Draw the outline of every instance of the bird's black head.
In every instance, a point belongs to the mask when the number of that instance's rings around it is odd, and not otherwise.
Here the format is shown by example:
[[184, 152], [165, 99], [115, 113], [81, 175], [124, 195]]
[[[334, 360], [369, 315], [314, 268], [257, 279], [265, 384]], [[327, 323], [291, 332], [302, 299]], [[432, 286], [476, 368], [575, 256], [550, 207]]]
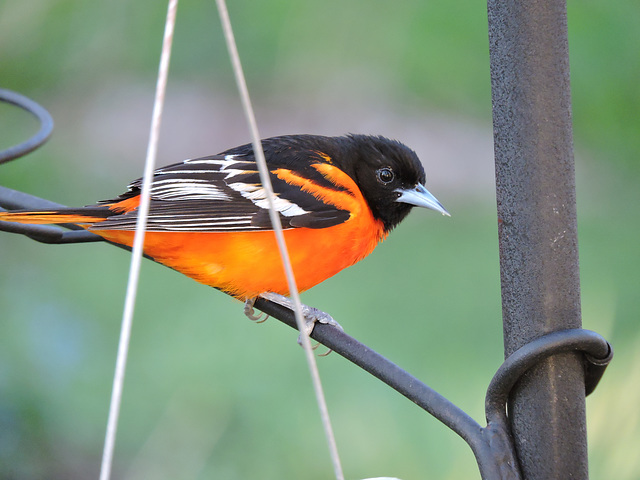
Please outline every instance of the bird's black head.
[[341, 157], [349, 164], [340, 166], [355, 180], [373, 213], [374, 217], [382, 221], [386, 231], [390, 231], [404, 219], [415, 205], [430, 208], [444, 214], [449, 215], [442, 205], [424, 187], [426, 176], [422, 165], [415, 152], [402, 143], [379, 136], [350, 135], [345, 137], [345, 154]]

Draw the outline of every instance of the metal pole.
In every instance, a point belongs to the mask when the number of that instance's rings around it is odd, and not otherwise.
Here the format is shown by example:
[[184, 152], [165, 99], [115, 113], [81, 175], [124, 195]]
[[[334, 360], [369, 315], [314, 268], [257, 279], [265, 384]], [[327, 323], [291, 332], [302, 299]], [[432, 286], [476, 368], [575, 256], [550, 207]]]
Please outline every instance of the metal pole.
[[[500, 255], [505, 353], [507, 357], [520, 346], [548, 332], [581, 326], [574, 169], [572, 138], [566, 8], [565, 0], [488, 0], [488, 9]], [[521, 468], [525, 480], [588, 479], [583, 368], [577, 354], [563, 354], [552, 357], [530, 371], [517, 385], [509, 402], [509, 413]]]

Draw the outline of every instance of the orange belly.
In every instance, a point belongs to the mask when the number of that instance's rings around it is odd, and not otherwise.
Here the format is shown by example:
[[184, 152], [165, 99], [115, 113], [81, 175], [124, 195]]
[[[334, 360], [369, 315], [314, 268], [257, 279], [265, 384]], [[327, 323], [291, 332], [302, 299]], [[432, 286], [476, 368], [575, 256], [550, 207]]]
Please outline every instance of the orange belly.
[[[287, 295], [289, 291], [274, 233], [270, 231], [248, 232], [147, 232], [145, 237], [144, 252], [155, 260], [184, 274], [201, 283], [218, 288], [240, 299], [251, 298], [265, 292], [271, 292]], [[373, 222], [376, 228], [371, 228], [371, 219], [360, 226], [355, 217], [342, 224], [322, 229], [297, 228], [283, 231], [286, 241], [298, 289], [303, 292], [367, 256], [385, 236], [382, 225], [378, 221]], [[91, 231], [113, 242], [130, 246], [133, 242], [134, 231], [99, 230], [99, 223]]]

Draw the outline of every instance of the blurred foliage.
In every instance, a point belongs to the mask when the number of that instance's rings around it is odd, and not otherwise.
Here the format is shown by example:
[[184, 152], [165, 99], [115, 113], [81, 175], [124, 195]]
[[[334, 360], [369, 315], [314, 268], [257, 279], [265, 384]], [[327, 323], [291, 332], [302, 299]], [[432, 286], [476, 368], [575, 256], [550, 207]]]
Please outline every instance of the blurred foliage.
[[[393, 3], [380, 0], [299, 2], [289, 0], [233, 2], [229, 5], [245, 67], [254, 91], [318, 90], [333, 82], [336, 74], [370, 75], [400, 98], [483, 117], [490, 108], [485, 2], [456, 0], [444, 3], [413, 0]], [[164, 3], [151, 0], [98, 2], [32, 0], [28, 2], [7, 1], [0, 9], [0, 57], [3, 86], [25, 92], [80, 88], [78, 94], [114, 75], [155, 75], [164, 15]], [[640, 76], [640, 64], [637, 53], [640, 46], [635, 24], [640, 8], [635, 0], [618, 1], [592, 0], [568, 4], [575, 131], [579, 144], [617, 166], [637, 171], [640, 148], [640, 91], [637, 87]], [[232, 83], [214, 3], [196, 0], [180, 4], [171, 77], [188, 79], [201, 74], [231, 88]]]
[[[240, 304], [148, 261], [144, 265], [116, 455], [115, 479], [330, 478], [331, 471], [300, 349], [295, 345], [295, 333], [273, 321], [257, 326], [243, 318]], [[104, 245], [50, 246], [0, 234], [0, 479], [96, 478], [106, 421], [128, 256]], [[617, 356], [598, 391], [588, 401], [593, 478], [636, 479], [640, 474], [636, 453], [640, 441], [637, 310], [640, 263], [637, 178], [640, 147], [640, 97], [636, 0], [609, 2], [592, 0], [568, 5], [576, 146], [578, 153], [578, 193], [584, 324], [613, 340]], [[325, 99], [339, 94], [344, 83], [377, 93], [407, 108], [473, 117], [489, 131], [491, 112], [485, 3], [459, 0], [444, 2], [359, 0], [350, 2], [279, 1], [231, 1], [229, 7], [252, 93], [258, 99], [308, 95]], [[449, 220], [417, 211], [369, 258], [303, 295], [304, 302], [329, 311], [354, 335], [446, 395], [480, 421], [484, 389], [502, 359], [497, 236], [491, 191], [481, 199], [454, 188], [443, 201], [455, 216]], [[61, 112], [60, 104], [105, 105], [112, 84], [145, 85], [147, 95], [154, 85], [166, 6], [156, 1], [7, 0], [0, 5], [0, 86], [25, 93]], [[388, 475], [404, 478], [476, 478], [478, 472], [470, 452], [460, 439], [398, 395], [333, 354], [319, 362], [347, 478]], [[51, 144], [26, 159], [0, 167], [0, 183], [55, 200], [77, 204], [119, 193], [131, 167], [90, 144], [82, 115], [91, 109], [78, 107], [78, 117], [63, 118]], [[221, 86], [234, 96], [232, 78], [214, 3], [195, 0], [180, 4], [170, 84]], [[13, 144], [35, 128], [31, 119], [0, 103], [0, 147]], [[128, 111], [120, 119], [122, 132], [100, 132], [113, 144], [126, 135]], [[139, 160], [145, 139], [141, 139], [130, 156]], [[77, 141], [63, 130], [76, 126]]]

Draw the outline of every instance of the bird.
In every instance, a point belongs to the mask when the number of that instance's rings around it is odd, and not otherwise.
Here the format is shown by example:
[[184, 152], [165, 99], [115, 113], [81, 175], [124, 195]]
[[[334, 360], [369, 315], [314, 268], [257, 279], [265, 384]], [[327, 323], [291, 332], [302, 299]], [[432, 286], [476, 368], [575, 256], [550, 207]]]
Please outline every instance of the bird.
[[[305, 134], [295, 134], [266, 138], [261, 141], [274, 194], [275, 203], [299, 291], [305, 291], [368, 256], [409, 213], [413, 207], [426, 207], [449, 217], [447, 210], [425, 187], [426, 173], [416, 153], [399, 141], [376, 135], [350, 134], [334, 137]], [[245, 144], [217, 154], [190, 159], [155, 170], [150, 190], [150, 203], [143, 251], [148, 257], [197, 281], [220, 290], [244, 302], [246, 315], [255, 320], [253, 304], [259, 296], [291, 307], [287, 282], [269, 215], [267, 193], [261, 183], [252, 144]], [[0, 221], [34, 224], [75, 224], [113, 243], [132, 247], [140, 201], [142, 178], [128, 184], [126, 192], [114, 198], [83, 207], [41, 211], [20, 211], [0, 212]], [[311, 331], [315, 322], [336, 324], [329, 314], [305, 306]]]

